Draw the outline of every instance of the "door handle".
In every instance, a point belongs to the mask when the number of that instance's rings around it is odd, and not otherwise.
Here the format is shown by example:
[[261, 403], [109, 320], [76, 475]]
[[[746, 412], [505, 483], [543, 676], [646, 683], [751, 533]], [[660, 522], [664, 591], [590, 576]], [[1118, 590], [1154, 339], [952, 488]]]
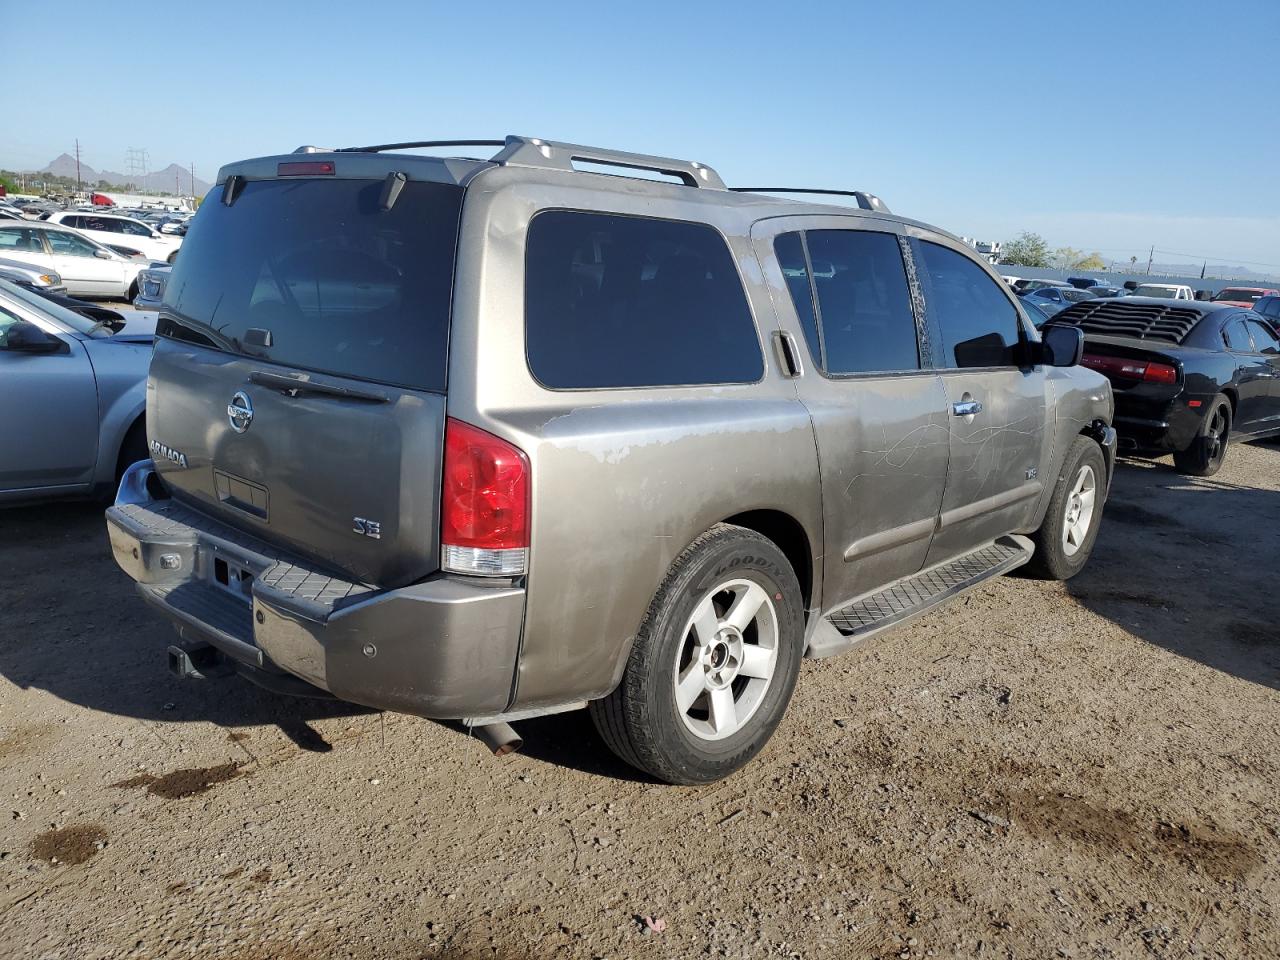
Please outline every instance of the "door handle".
[[953, 403], [952, 408], [954, 416], [972, 416], [981, 413], [983, 409], [981, 402], [971, 399]]

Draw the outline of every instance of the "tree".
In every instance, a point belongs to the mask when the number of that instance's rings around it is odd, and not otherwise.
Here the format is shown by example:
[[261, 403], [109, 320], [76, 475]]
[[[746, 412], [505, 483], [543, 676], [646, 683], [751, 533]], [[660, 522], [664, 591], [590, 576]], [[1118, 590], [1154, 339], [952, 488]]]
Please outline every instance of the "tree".
[[1057, 269], [1065, 270], [1098, 271], [1105, 268], [1106, 263], [1098, 252], [1087, 254], [1080, 250], [1068, 247], [1055, 249], [1049, 257], [1050, 264]]
[[1035, 267], [1049, 267], [1049, 253], [1046, 241], [1039, 234], [1023, 231], [1018, 237], [1004, 245], [1001, 259], [1001, 263]]

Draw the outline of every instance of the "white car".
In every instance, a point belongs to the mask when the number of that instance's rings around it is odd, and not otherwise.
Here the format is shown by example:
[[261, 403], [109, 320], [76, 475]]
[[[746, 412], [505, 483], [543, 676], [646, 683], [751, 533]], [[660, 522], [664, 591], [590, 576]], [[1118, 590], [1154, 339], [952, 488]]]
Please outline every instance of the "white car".
[[119, 215], [70, 211], [51, 214], [46, 221], [70, 227], [105, 245], [135, 249], [150, 260], [173, 262], [182, 243], [182, 238], [163, 234], [143, 222]]
[[1191, 287], [1186, 285], [1162, 284], [1141, 284], [1132, 291], [1131, 296], [1138, 296], [1191, 301], [1195, 299], [1194, 293]]
[[150, 264], [146, 261], [125, 258], [77, 231], [45, 222], [0, 221], [0, 258], [31, 264], [61, 276], [70, 296], [81, 297], [131, 299], [137, 294], [137, 275]]

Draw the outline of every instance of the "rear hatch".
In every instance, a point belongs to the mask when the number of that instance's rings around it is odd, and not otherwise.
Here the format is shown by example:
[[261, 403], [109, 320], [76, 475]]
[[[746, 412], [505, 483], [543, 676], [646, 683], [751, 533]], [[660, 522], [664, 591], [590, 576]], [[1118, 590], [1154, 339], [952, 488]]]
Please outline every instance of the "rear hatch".
[[[148, 433], [157, 467], [174, 498], [349, 578], [378, 586], [401, 586], [439, 569], [438, 512], [452, 281], [463, 188], [455, 182], [434, 182], [427, 158], [410, 158], [426, 177], [403, 180], [387, 157], [335, 155], [326, 160], [286, 158], [250, 162], [209, 194], [192, 224], [166, 289], [148, 387]], [[441, 180], [453, 178], [441, 163]]]

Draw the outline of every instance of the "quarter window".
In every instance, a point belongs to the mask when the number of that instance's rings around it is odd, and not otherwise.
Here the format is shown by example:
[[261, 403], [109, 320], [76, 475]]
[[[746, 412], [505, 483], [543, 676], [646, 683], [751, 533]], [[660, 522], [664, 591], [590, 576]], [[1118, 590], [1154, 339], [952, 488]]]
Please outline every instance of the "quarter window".
[[922, 251], [925, 271], [929, 281], [928, 304], [941, 330], [946, 366], [960, 368], [1015, 366], [1020, 327], [1017, 311], [998, 283], [968, 257], [938, 244], [922, 241], [919, 245]]
[[546, 211], [533, 218], [528, 231], [525, 290], [526, 348], [530, 370], [543, 386], [560, 389], [667, 386], [755, 382], [763, 376], [764, 363], [755, 324], [730, 251], [718, 231], [703, 224], [584, 212]]
[[[815, 230], [804, 233], [809, 259], [796, 259], [800, 234], [783, 234], [776, 239], [775, 248], [812, 353], [821, 369], [832, 375], [917, 370], [920, 366], [916, 327], [902, 255], [896, 234], [854, 230]], [[818, 299], [816, 312], [812, 301], [815, 290]]]

